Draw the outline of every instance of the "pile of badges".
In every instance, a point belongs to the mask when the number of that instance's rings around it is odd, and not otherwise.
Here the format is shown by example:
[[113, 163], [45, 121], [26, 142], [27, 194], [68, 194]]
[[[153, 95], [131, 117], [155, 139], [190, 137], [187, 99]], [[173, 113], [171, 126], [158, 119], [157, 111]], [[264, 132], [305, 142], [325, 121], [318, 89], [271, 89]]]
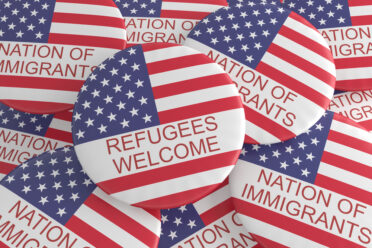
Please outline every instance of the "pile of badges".
[[67, 0], [0, 0], [0, 247], [23, 248], [264, 248], [372, 247], [372, 0]]

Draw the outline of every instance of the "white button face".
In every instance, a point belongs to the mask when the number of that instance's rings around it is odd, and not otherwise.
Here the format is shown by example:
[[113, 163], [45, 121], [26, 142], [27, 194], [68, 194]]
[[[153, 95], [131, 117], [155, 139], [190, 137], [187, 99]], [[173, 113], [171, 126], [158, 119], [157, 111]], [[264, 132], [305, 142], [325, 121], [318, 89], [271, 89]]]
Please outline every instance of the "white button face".
[[372, 162], [372, 135], [358, 124], [337, 114], [328, 111], [325, 116], [307, 132], [291, 140], [281, 143], [268, 146], [248, 145], [243, 146], [242, 154], [229, 178], [231, 191], [235, 207], [243, 224], [253, 235], [259, 243], [274, 247], [278, 244], [288, 247], [367, 247], [371, 246], [372, 206], [371, 170]]
[[79, 160], [93, 181], [107, 193], [120, 200], [132, 205], [148, 208], [172, 208], [192, 202], [213, 191], [230, 173], [238, 158], [244, 140], [244, 111], [237, 89], [223, 69], [202, 53], [190, 48], [174, 44], [154, 43], [134, 46], [120, 52], [103, 62], [91, 75], [83, 86], [74, 109], [73, 138]]
[[0, 92], [0, 101], [11, 107], [21, 111], [38, 114], [47, 114], [72, 109], [78, 93], [82, 85], [94, 68], [109, 56], [126, 47], [126, 31], [120, 11], [112, 0], [102, 0], [90, 2], [86, 1], [53, 1], [36, 1], [28, 2], [20, 1], [6, 2], [0, 6], [1, 17], [0, 22], [0, 55], [1, 59]]
[[224, 69], [235, 83], [242, 99], [246, 116], [246, 130], [245, 143], [256, 144], [271, 144], [291, 139], [307, 130], [318, 121], [327, 108], [332, 97], [334, 90], [336, 73], [332, 55], [324, 38], [303, 18], [293, 12], [288, 11], [278, 4], [255, 4], [241, 4], [237, 7], [233, 7], [220, 9], [202, 20], [190, 33], [184, 44], [200, 51], [207, 55]]
[[[23, 246], [27, 246], [31, 244], [40, 245], [47, 247], [56, 247], [60, 244], [79, 247], [124, 247], [157, 248], [160, 232], [160, 210], [146, 210], [130, 206], [114, 199], [97, 187], [84, 172], [72, 147], [64, 147], [44, 153], [27, 161], [19, 166], [3, 179], [0, 184], [0, 198], [4, 199], [0, 205], [1, 223], [12, 222], [12, 228], [7, 230], [25, 230], [28, 235], [21, 234], [16, 242]], [[0, 238], [0, 242], [8, 247], [14, 247], [14, 239], [9, 239], [5, 236]]]

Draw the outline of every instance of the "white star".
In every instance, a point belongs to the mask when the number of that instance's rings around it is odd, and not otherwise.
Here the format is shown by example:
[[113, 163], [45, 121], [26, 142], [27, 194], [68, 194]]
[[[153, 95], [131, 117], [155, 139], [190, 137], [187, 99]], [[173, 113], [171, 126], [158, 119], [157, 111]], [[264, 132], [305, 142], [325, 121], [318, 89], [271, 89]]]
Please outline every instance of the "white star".
[[210, 42], [211, 44], [212, 42], [215, 46], [217, 42], [218, 44], [218, 42], [217, 38], [212, 38]]
[[76, 186], [77, 186], [76, 180], [69, 180], [69, 184], [66, 186], [68, 186], [72, 189], [73, 188]]
[[181, 219], [183, 218], [179, 218], [175, 217], [175, 221], [172, 223], [175, 223], [178, 227], [178, 225], [182, 224], [182, 223]]
[[13, 29], [17, 26], [13, 23], [12, 23], [8, 25], [8, 29], [11, 30], [15, 30]]
[[100, 134], [104, 132], [107, 132], [106, 128], [107, 130], [107, 126], [104, 126], [102, 123], [101, 125], [98, 129], [100, 132]]
[[118, 70], [115, 68], [111, 68], [113, 69], [109, 72], [113, 75], [111, 76], [118, 75]]
[[40, 171], [42, 172], [38, 171], [36, 176], [34, 177], [37, 177], [40, 181], [41, 179], [41, 178], [45, 176], [44, 173], [44, 171]]
[[266, 37], [270, 35], [269, 31], [268, 30], [264, 30], [262, 34], [262, 35]]
[[130, 55], [132, 55], [136, 54], [136, 48], [135, 50], [132, 46], [128, 51]]
[[138, 79], [137, 83], [136, 81], [135, 83], [137, 87], [137, 88], [142, 87], [143, 87], [143, 84], [144, 82]]
[[252, 147], [252, 150], [258, 151], [260, 148], [260, 146], [256, 144], [255, 143]]
[[280, 162], [281, 166], [280, 168], [284, 168], [285, 171], [288, 166], [289, 166], [286, 162], [285, 160], [284, 162]]
[[39, 187], [37, 189], [41, 191], [39, 192], [44, 192], [42, 191], [47, 189], [48, 188], [44, 185], [46, 184], [39, 184]]
[[319, 142], [317, 138], [316, 137], [312, 139], [311, 140], [311, 144], [314, 144], [316, 147]]
[[22, 190], [22, 193], [23, 191], [26, 195], [29, 191], [33, 191], [31, 189], [31, 186], [24, 186]]
[[93, 111], [95, 111], [98, 117], [99, 114], [103, 114], [103, 108], [100, 108], [98, 105], [97, 108]]
[[170, 234], [167, 236], [170, 237], [173, 241], [173, 239], [179, 237], [176, 235], [176, 231], [172, 232], [174, 231], [170, 231]]
[[245, 156], [247, 152], [248, 151], [244, 148], [242, 148], [241, 153], [241, 155]]
[[122, 65], [127, 64], [127, 59], [121, 58], [122, 59], [118, 62]]
[[43, 166], [43, 164], [42, 160], [37, 160], [34, 165], [38, 167], [39, 168], [42, 164]]
[[235, 31], [240, 28], [238, 24], [233, 24], [232, 27], [232, 29], [236, 30]]
[[291, 154], [294, 149], [290, 146], [288, 146], [287, 148], [286, 146], [286, 151], [284, 152], [287, 152]]
[[236, 50], [234, 47], [234, 46], [230, 47], [229, 47], [228, 51], [233, 54]]
[[326, 20], [322, 18], [322, 19], [319, 20], [319, 24], [321, 25], [325, 25], [326, 24]]
[[313, 13], [311, 13], [308, 15], [310, 20], [315, 19], [316, 15]]
[[134, 106], [131, 111], [128, 111], [132, 114], [132, 118], [135, 114], [136, 115], [138, 116], [138, 112], [139, 110], [134, 108]]
[[45, 24], [46, 20], [43, 16], [42, 18], [39, 19], [39, 24]]
[[241, 41], [243, 38], [244, 40], [244, 35], [242, 34], [238, 34], [236, 39], [239, 39]]
[[252, 26], [251, 22], [245, 22], [245, 27], [250, 28]]
[[342, 6], [339, 2], [336, 6], [337, 10], [341, 10], [343, 8], [343, 4]]
[[82, 119], [81, 118], [81, 114], [77, 112], [76, 112], [73, 117], [75, 121]]
[[124, 79], [124, 82], [129, 81], [131, 76], [132, 75], [128, 75], [126, 72], [125, 74], [122, 78]]
[[260, 14], [259, 10], [254, 10], [253, 12], [253, 16], [254, 14], [257, 18], [258, 14], [259, 16]]
[[28, 179], [30, 178], [29, 175], [29, 173], [25, 174], [26, 173], [23, 173], [21, 178], [24, 182]]
[[129, 121], [128, 121], [124, 119], [123, 120], [120, 124], [122, 125], [122, 128], [129, 127]]
[[282, 154], [277, 150], [275, 151], [273, 151], [273, 155], [271, 156], [278, 158], [280, 158], [278, 157]]
[[3, 37], [4, 32], [0, 29], [0, 37]]
[[268, 158], [267, 158], [265, 154], [261, 155], [260, 154], [260, 158], [259, 161], [263, 161], [265, 163]]
[[8, 176], [7, 179], [4, 180], [7, 181], [8, 183], [12, 183], [10, 182], [15, 181], [14, 176]]
[[4, 124], [6, 124], [10, 121], [6, 118], [5, 118], [1, 120], [3, 121], [1, 122]]
[[264, 24], [265, 26], [265, 22], [263, 20], [259, 20], [257, 24], [258, 25], [262, 27]]
[[335, 17], [334, 16], [335, 13], [331, 11], [330, 11], [327, 13], [329, 18], [331, 17]]
[[112, 121], [116, 121], [116, 114], [114, 114], [111, 112], [109, 116], [106, 117], [108, 118], [110, 122]]
[[18, 38], [22, 38], [24, 33], [20, 30], [20, 31], [16, 33], [16, 37]]
[[79, 129], [78, 133], [76, 133], [78, 140], [81, 138], [84, 138], [84, 133], [86, 132]]
[[341, 17], [338, 19], [337, 19], [341, 25], [342, 22], [343, 23], [345, 23], [345, 18]]
[[305, 13], [306, 9], [305, 10], [302, 6], [299, 10], [298, 8], [298, 12], [301, 14]]
[[128, 99], [133, 98], [134, 98], [134, 96], [135, 92], [132, 92], [130, 89], [127, 94], [126, 92], [126, 94], [128, 98]]
[[61, 182], [54, 182], [54, 185], [51, 187], [56, 189], [54, 190], [57, 190], [62, 187], [61, 184]]
[[100, 82], [102, 85], [102, 87], [107, 86], [108, 86], [109, 80], [106, 80], [105, 78]]
[[186, 225], [190, 227], [190, 229], [191, 229], [196, 226], [195, 221], [196, 220], [191, 221], [191, 220], [188, 221], [190, 222]]
[[230, 36], [224, 36], [224, 41], [228, 43], [230, 40], [231, 42], [231, 40]]
[[207, 28], [207, 31], [206, 32], [210, 34], [211, 34], [215, 31], [214, 30], [211, 26], [211, 28]]
[[255, 42], [254, 48], [256, 48], [258, 50], [262, 47], [260, 43], [260, 42], [256, 43]]
[[19, 11], [18, 9], [13, 9], [12, 11], [12, 15], [18, 15]]
[[184, 205], [178, 208], [178, 210], [182, 212], [182, 213], [186, 211], [187, 211], [187, 209], [186, 205]]
[[78, 196], [78, 193], [72, 193], [71, 197], [69, 198], [72, 199], [74, 202], [81, 197]]
[[120, 100], [119, 104], [115, 105], [120, 109], [118, 110], [125, 109], [125, 104], [127, 103], [122, 103]]
[[299, 164], [303, 161], [299, 159], [301, 158], [297, 157], [292, 159], [295, 161], [292, 163], [299, 165], [301, 165]]
[[314, 3], [312, 0], [308, 0], [310, 1], [307, 1], [307, 5], [309, 6], [313, 6], [313, 2]]
[[302, 176], [308, 177], [308, 176], [310, 173], [307, 169], [307, 168], [301, 170], [302, 172]]
[[49, 197], [45, 196], [47, 197], [41, 197], [40, 201], [39, 199], [39, 203], [40, 203], [44, 206], [45, 203], [50, 202], [46, 199]]
[[31, 24], [27, 26], [28, 30], [29, 31], [33, 31], [35, 27], [32, 23]]
[[245, 53], [249, 48], [247, 44], [243, 44], [245, 45], [242, 45], [241, 50], [243, 50]]
[[163, 224], [168, 221], [168, 216], [166, 215], [161, 215], [161, 221]]
[[149, 115], [146, 114], [143, 118], [145, 122], [145, 123], [150, 122], [151, 122], [151, 117], [153, 116]]
[[130, 10], [131, 14], [136, 14], [138, 10], [134, 8]]
[[317, 124], [315, 129], [320, 130], [318, 131], [322, 131], [323, 127], [324, 128], [321, 124], [320, 122], [319, 124]]
[[58, 214], [61, 218], [65, 213], [66, 215], [65, 208], [61, 209], [62, 208], [58, 208], [57, 216]]
[[58, 163], [57, 159], [56, 158], [52, 158], [49, 162], [50, 165], [51, 163], [53, 167], [56, 163]]
[[250, 37], [253, 39], [258, 36], [256, 34], [255, 32], [250, 32], [249, 38]]
[[227, 29], [225, 25], [221, 26], [220, 26], [219, 30], [222, 32], [226, 31]]
[[320, 5], [317, 7], [318, 11], [319, 12], [320, 12], [324, 11], [324, 7]]
[[298, 148], [304, 150], [307, 145], [302, 141], [301, 143], [298, 143]]
[[58, 204], [62, 201], [64, 200], [63, 195], [63, 194], [59, 195], [56, 195], [56, 198], [54, 200], [58, 202]]
[[[87, 119], [89, 120], [85, 121], [85, 122], [87, 126], [87, 127], [92, 126], [94, 126], [94, 120], [93, 120], [89, 118]], [[80, 133], [80, 130], [79, 131]]]
[[45, 10], [47, 10], [49, 6], [46, 2], [45, 4], [42, 5], [42, 9]]
[[84, 109], [90, 108], [90, 106], [91, 102], [86, 101], [81, 105], [85, 108]]
[[22, 122], [18, 123], [18, 127], [22, 128], [26, 125], [23, 120]]
[[139, 70], [139, 66], [141, 65], [135, 63], [130, 67], [134, 70], [133, 71]]
[[314, 161], [312, 160], [316, 157], [311, 153], [305, 155], [308, 156], [305, 158], [311, 161]]
[[201, 36], [201, 34], [200, 30], [196, 30], [195, 32], [194, 30], [194, 35], [198, 37], [200, 34]]
[[37, 39], [41, 39], [43, 35], [40, 31], [36, 34], [35, 34]]
[[112, 98], [114, 97], [110, 97], [108, 94], [106, 97], [107, 98], [102, 99], [107, 103], [105, 104], [112, 103]]
[[270, 21], [270, 23], [274, 25], [278, 22], [276, 18], [271, 18]]
[[85, 185], [86, 185], [87, 188], [90, 184], [92, 184], [91, 180], [89, 179], [85, 179], [83, 183]]

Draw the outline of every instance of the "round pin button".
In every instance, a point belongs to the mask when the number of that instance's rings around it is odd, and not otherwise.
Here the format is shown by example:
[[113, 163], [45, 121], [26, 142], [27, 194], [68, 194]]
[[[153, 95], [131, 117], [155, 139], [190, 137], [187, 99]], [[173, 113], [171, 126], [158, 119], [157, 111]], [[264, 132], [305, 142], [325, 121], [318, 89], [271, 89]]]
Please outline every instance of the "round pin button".
[[206, 54], [226, 71], [235, 83], [242, 98], [246, 116], [246, 132], [245, 143], [260, 143], [264, 144], [275, 143], [289, 139], [304, 132], [318, 121], [327, 108], [334, 92], [335, 76], [335, 69], [332, 56], [322, 36], [302, 17], [277, 5], [250, 2], [241, 6], [220, 9], [202, 20], [189, 35], [185, 44]]
[[44, 114], [44, 115], [31, 114], [18, 111], [0, 103], [0, 179], [13, 170], [18, 165], [35, 156], [47, 151], [68, 145], [72, 145], [71, 125], [72, 115], [72, 111], [66, 111], [53, 115]]
[[360, 124], [369, 131], [372, 132], [372, 90], [363, 90], [365, 91], [345, 92], [339, 92], [335, 94], [329, 106], [329, 110], [340, 114]]
[[225, 181], [218, 189], [195, 203], [171, 209], [161, 210], [162, 226], [161, 225], [162, 233], [158, 248], [198, 247], [211, 248], [219, 247], [223, 248], [230, 247], [236, 247], [259, 248], [261, 247], [245, 229], [238, 217], [233, 205], [228, 186], [228, 180]]
[[372, 21], [369, 17], [371, 13], [371, 3], [368, 1], [349, 1], [345, 0], [337, 1], [321, 1], [317, 0], [313, 1], [286, 0], [283, 5], [298, 13], [304, 17], [316, 27], [327, 42], [333, 55], [337, 71], [336, 85], [336, 89], [347, 91], [365, 90], [372, 89], [372, 75], [371, 70], [372, 64], [371, 43], [372, 39], [371, 35]]
[[1, 218], [0, 222], [3, 227], [3, 233], [15, 234], [12, 239], [2, 234], [0, 241], [3, 247], [15, 247], [15, 243], [21, 247], [56, 247], [60, 246], [69, 247], [83, 247], [87, 248], [100, 247], [138, 247], [143, 248], [148, 247], [153, 248], [157, 247], [160, 231], [160, 212], [155, 210], [145, 210], [127, 205], [110, 197], [97, 187], [84, 172], [77, 158], [73, 148], [65, 147], [42, 154], [25, 162], [15, 169], [0, 182], [0, 194], [3, 200], [0, 209]]
[[94, 182], [106, 192], [116, 198], [133, 205], [148, 208], [170, 208], [180, 206], [199, 199], [217, 187], [228, 175], [237, 161], [244, 138], [244, 112], [241, 101], [235, 86], [227, 74], [216, 64], [206, 56], [193, 49], [176, 44], [154, 43], [134, 46], [116, 54], [101, 64], [92, 74], [83, 86], [74, 109], [72, 131], [77, 154], [82, 165]]
[[117, 0], [116, 2], [119, 9], [121, 10], [128, 33], [127, 37], [129, 45], [157, 42], [164, 42], [182, 44], [185, 40], [189, 32], [195, 27], [198, 22], [209, 14], [222, 7], [226, 7], [228, 4], [226, 0], [168, 0], [156, 0], [146, 1], [148, 0], [133, 1]]
[[249, 232], [253, 235], [260, 244], [267, 247], [371, 247], [372, 209], [372, 134], [368, 133], [363, 127], [349, 119], [332, 112], [326, 112], [325, 116], [315, 125], [305, 133], [295, 138], [285, 142], [272, 145], [245, 145], [240, 158], [229, 179], [234, 203], [240, 219]]
[[120, 11], [112, 0], [100, 0], [91, 2], [87, 1], [56, 0], [50, 1], [43, 0], [30, 2], [18, 1], [9, 1], [0, 3], [0, 58], [0, 100], [7, 105], [21, 111], [38, 114], [53, 113], [71, 109], [76, 99], [78, 91], [88, 76], [96, 66], [109, 56], [124, 48], [126, 44], [126, 32]]

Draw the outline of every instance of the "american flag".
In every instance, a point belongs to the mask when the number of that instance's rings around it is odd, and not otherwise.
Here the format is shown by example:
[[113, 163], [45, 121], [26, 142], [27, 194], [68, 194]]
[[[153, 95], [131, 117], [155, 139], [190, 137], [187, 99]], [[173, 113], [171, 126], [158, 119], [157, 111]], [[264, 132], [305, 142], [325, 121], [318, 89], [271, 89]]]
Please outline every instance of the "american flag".
[[[229, 6], [234, 7], [241, 7], [245, 4], [259, 3], [264, 4], [268, 4], [268, 3], [273, 5], [277, 5], [278, 4], [278, 0], [265, 0], [255, 1], [239, 0], [228, 0], [228, 2]], [[280, 2], [282, 2], [281, 0]]]
[[[73, 138], [79, 158], [83, 166], [90, 166], [87, 172], [94, 181], [108, 193], [138, 206], [155, 206], [164, 208], [183, 205], [186, 200], [209, 192], [225, 179], [239, 155], [244, 136], [239, 128], [244, 126], [244, 114], [240, 98], [234, 85], [224, 71], [206, 56], [193, 49], [175, 44], [154, 44], [136, 45], [116, 54], [101, 64], [91, 75], [83, 86], [74, 109], [73, 122]], [[129, 171], [119, 175], [106, 148], [106, 142], [101, 142], [107, 137], [133, 134], [138, 130], [155, 130], [170, 124], [205, 116], [215, 116], [219, 128], [214, 131], [221, 147], [219, 151], [186, 158], [182, 160], [178, 159], [138, 172]], [[199, 136], [192, 136], [187, 142], [198, 142]], [[109, 163], [113, 166], [106, 166], [103, 174], [101, 163]], [[185, 138], [166, 143], [175, 145]], [[160, 149], [163, 144], [151, 147], [155, 150]], [[94, 156], [86, 156], [88, 151], [94, 151]], [[233, 123], [237, 127], [233, 131], [230, 127]]]
[[[305, 131], [318, 120], [328, 106], [333, 94], [335, 81], [335, 70], [332, 57], [327, 44], [318, 32], [303, 18], [293, 12], [289, 11], [278, 5], [274, 5], [264, 2], [251, 2], [233, 7], [221, 9], [205, 18], [195, 27], [184, 44], [197, 49], [206, 53], [220, 54], [228, 59], [220, 64], [232, 61], [240, 66], [235, 69], [229, 69], [233, 66], [225, 66], [230, 75], [240, 86], [247, 87], [250, 92], [249, 96], [242, 96], [244, 106], [246, 114], [246, 143], [274, 143], [289, 139]], [[277, 101], [271, 95], [271, 88], [275, 86], [281, 87], [298, 95], [293, 102], [286, 101], [285, 110], [295, 113], [296, 117], [292, 125], [285, 125], [277, 116], [273, 116], [272, 111], [265, 108], [263, 101], [267, 98], [269, 103]], [[250, 71], [254, 69], [256, 84], [244, 82], [237, 74], [243, 71]], [[259, 90], [257, 80], [258, 76], [262, 76], [262, 82], [269, 78], [270, 90]], [[217, 61], [217, 54], [212, 58]], [[277, 102], [278, 106], [283, 103]], [[257, 93], [258, 97], [254, 97]]]
[[43, 114], [45, 115], [39, 115], [20, 112], [3, 104], [0, 104], [0, 176], [1, 178], [7, 174], [26, 159], [37, 154], [53, 149], [72, 144], [71, 126], [72, 116], [72, 111], [66, 111], [53, 115]]
[[358, 123], [365, 127], [368, 131], [372, 132], [372, 89], [370, 90], [345, 92], [341, 91], [336, 92], [329, 106], [329, 110], [342, 115], [353, 120]]
[[[74, 151], [70, 146], [45, 153], [22, 164], [1, 181], [0, 192], [2, 199], [12, 199], [25, 201], [32, 205], [53, 223], [49, 226], [58, 225], [66, 232], [74, 233], [79, 237], [74, 246], [81, 247], [108, 247], [112, 248], [127, 247], [155, 247], [158, 242], [160, 230], [160, 211], [149, 211], [129, 206], [113, 199], [98, 188], [83, 171]], [[38, 240], [42, 241], [48, 248], [57, 246], [40, 234], [43, 227], [38, 227], [30, 234], [39, 236]], [[6, 240], [2, 239], [3, 243], [10, 244]]]
[[[348, 47], [354, 43], [351, 41], [347, 42], [346, 34], [341, 35], [340, 31], [345, 32], [350, 28], [359, 33], [361, 29], [369, 31], [372, 26], [372, 5], [371, 1], [355, 0], [285, 0], [283, 4], [288, 8], [295, 11], [304, 17], [317, 28], [320, 32], [333, 31], [328, 33], [326, 40], [328, 41], [330, 46], [335, 45], [340, 46], [344, 44]], [[337, 79], [336, 88], [342, 90], [362, 90], [371, 88], [371, 80], [372, 76], [371, 72], [372, 62], [371, 56], [368, 52], [358, 53], [352, 53], [351, 56], [343, 56], [340, 52], [341, 48], [339, 48], [337, 53], [333, 48], [332, 50], [337, 71]], [[367, 48], [370, 37], [368, 35], [363, 38], [352, 38], [356, 44], [364, 43]], [[338, 40], [335, 41], [332, 34], [336, 34]]]
[[[222, 184], [220, 185], [218, 189], [195, 203], [171, 209], [165, 209], [161, 211], [161, 219], [162, 223], [161, 234], [158, 248], [172, 248], [188, 246], [196, 248], [200, 248], [224, 247], [223, 243], [229, 247], [233, 244], [237, 247], [246, 247], [259, 248], [259, 246], [241, 224], [235, 215], [235, 211], [230, 194], [227, 180]], [[219, 236], [214, 243], [208, 238], [213, 236], [212, 232], [218, 233], [218, 227], [223, 227], [225, 231], [221, 231]], [[208, 237], [206, 238], [207, 242], [203, 241], [199, 241], [194, 237], [199, 236], [199, 240], [203, 240], [203, 232], [209, 233], [205, 230], [211, 230]], [[231, 241], [235, 238], [235, 243]]]
[[[80, 62], [84, 66], [95, 66], [110, 54], [125, 48], [126, 32], [121, 14], [112, 0], [91, 1], [85, 0], [38, 0], [32, 1], [10, 0], [0, 0], [0, 39], [3, 53], [0, 81], [0, 99], [7, 104], [21, 111], [39, 113], [54, 113], [71, 108], [76, 98], [77, 93], [90, 71], [84, 74], [74, 72], [76, 76], [65, 76], [59, 75], [69, 70], [62, 68], [54, 68], [61, 60], [48, 57], [44, 59], [38, 57], [38, 52], [32, 52], [33, 45], [45, 44], [64, 45], [65, 51], [63, 62], [70, 63], [72, 71], [76, 70], [73, 66], [77, 62], [71, 59], [67, 62], [69, 55], [67, 51], [67, 45], [72, 49], [76, 47], [82, 50], [87, 49], [95, 49], [94, 56]], [[6, 56], [9, 43], [12, 51], [17, 49], [12, 47], [17, 44], [21, 45], [18, 49], [22, 56]], [[42, 66], [46, 69], [53, 68], [48, 72], [41, 70], [37, 73], [32, 73], [37, 64], [43, 61], [51, 64]], [[12, 70], [6, 71], [8, 59], [14, 63], [18, 60], [24, 61], [24, 65], [11, 64]], [[28, 45], [29, 55], [23, 55], [24, 45]], [[51, 71], [61, 72], [51, 76]], [[46, 54], [45, 47], [41, 54]], [[26, 73], [26, 66], [31, 73]], [[75, 50], [75, 56], [79, 51]], [[30, 62], [31, 66], [26, 65]]]
[[[372, 214], [371, 210], [372, 200], [372, 136], [358, 124], [340, 115], [327, 111], [325, 115], [310, 129], [305, 133], [291, 140], [271, 145], [245, 145], [235, 170], [231, 174], [230, 178], [235, 207], [248, 230], [252, 232], [260, 243], [266, 244], [270, 247], [366, 247], [358, 239], [356, 233], [349, 237], [349, 231], [340, 233], [334, 230], [323, 230], [323, 226], [312, 223], [307, 219], [283, 214], [282, 209], [266, 206], [241, 196], [242, 184], [257, 185], [257, 191], [261, 188], [256, 183], [261, 170], [274, 173], [272, 177], [275, 178], [280, 175], [286, 175], [294, 180], [293, 184], [297, 187], [301, 182], [303, 187], [307, 186], [332, 192], [332, 204], [328, 207], [320, 205], [315, 208], [320, 208], [329, 215], [337, 215], [337, 199], [344, 199], [366, 206], [365, 216], [361, 215], [352, 220], [361, 226], [366, 225], [370, 227]], [[315, 207], [315, 202], [302, 200], [292, 191], [286, 189], [282, 191], [272, 186], [268, 191], [275, 195], [279, 194], [287, 198], [288, 203], [291, 199], [302, 205], [308, 204]], [[247, 175], [243, 180], [239, 175]], [[254, 175], [250, 179], [248, 175]]]

